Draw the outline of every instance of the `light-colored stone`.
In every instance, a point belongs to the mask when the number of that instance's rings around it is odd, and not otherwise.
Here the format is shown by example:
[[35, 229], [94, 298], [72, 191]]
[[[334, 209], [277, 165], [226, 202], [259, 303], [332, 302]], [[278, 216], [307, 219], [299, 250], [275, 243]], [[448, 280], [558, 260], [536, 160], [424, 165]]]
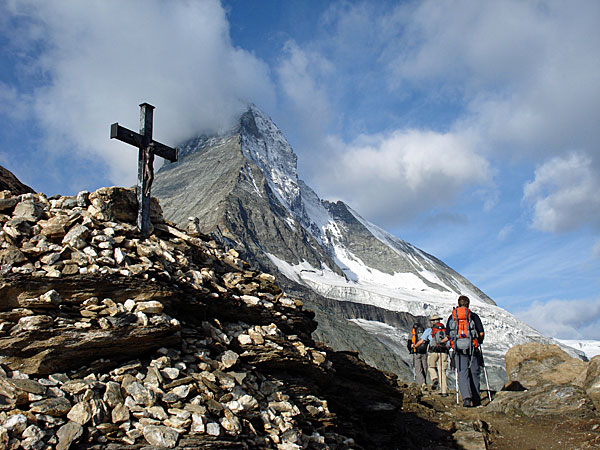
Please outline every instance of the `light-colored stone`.
[[53, 305], [58, 305], [62, 303], [62, 298], [60, 294], [55, 290], [54, 289], [45, 293], [40, 296], [40, 300], [45, 303]]
[[154, 406], [147, 409], [148, 412], [152, 418], [163, 421], [167, 419], [168, 415], [165, 411], [163, 407], [159, 406]]
[[69, 422], [64, 425], [57, 431], [58, 443], [56, 446], [56, 450], [68, 450], [72, 444], [80, 438], [83, 433], [83, 426], [75, 422]]
[[44, 211], [42, 206], [32, 201], [22, 201], [16, 205], [13, 213], [13, 217], [22, 218], [30, 222], [37, 222], [43, 215]]
[[132, 382], [125, 387], [126, 391], [133, 399], [137, 404], [142, 405], [148, 406], [153, 406], [156, 400], [156, 394], [151, 390], [147, 388], [139, 382]]
[[164, 308], [163, 304], [157, 301], [152, 300], [152, 301], [139, 302], [136, 304], [135, 311], [140, 312], [147, 314], [161, 314]]
[[245, 333], [238, 335], [237, 340], [238, 338], [238, 342], [242, 345], [251, 345], [253, 342], [249, 335]]
[[245, 303], [250, 306], [255, 306], [259, 304], [260, 303], [260, 299], [257, 297], [249, 295], [243, 295], [239, 298]]
[[169, 379], [174, 380], [178, 377], [180, 373], [179, 369], [175, 368], [167, 367], [165, 368], [160, 370], [161, 375]]
[[171, 428], [163, 426], [146, 426], [143, 430], [143, 435], [146, 440], [149, 444], [157, 447], [168, 448], [175, 448], [179, 437], [177, 431]]
[[248, 334], [252, 341], [255, 345], [260, 345], [264, 344], [264, 339], [263, 334], [261, 334], [258, 330], [254, 329], [248, 329]]
[[10, 434], [15, 435], [20, 435], [24, 432], [27, 427], [27, 418], [22, 414], [14, 414], [7, 419], [2, 425]]
[[210, 422], [206, 424], [206, 433], [212, 436], [219, 436], [221, 433], [221, 427], [218, 423], [214, 422]]
[[183, 385], [175, 387], [171, 390], [171, 394], [172, 393], [181, 399], [183, 399], [187, 398], [187, 397], [191, 391], [191, 385]]
[[220, 358], [222, 366], [227, 369], [233, 367], [237, 362], [239, 358], [238, 354], [230, 350], [227, 350], [222, 354]]
[[34, 331], [51, 327], [53, 323], [52, 317], [44, 315], [36, 315], [34, 316], [29, 316], [21, 318], [17, 324], [15, 328], [13, 328], [12, 332], [23, 331]]
[[191, 432], [194, 433], [204, 433], [206, 429], [203, 416], [199, 414], [193, 413], [192, 416]]
[[72, 408], [66, 416], [72, 421], [78, 423], [81, 425], [85, 425], [91, 420], [92, 416], [92, 411], [90, 405], [87, 401], [76, 403]]
[[130, 413], [128, 407], [121, 403], [115, 406], [112, 411], [111, 414], [112, 423], [116, 424], [119, 423], [128, 421], [130, 418]]
[[68, 245], [76, 249], [81, 249], [85, 247], [85, 240], [91, 231], [86, 226], [80, 225], [75, 225], [69, 230], [62, 240], [63, 245]]

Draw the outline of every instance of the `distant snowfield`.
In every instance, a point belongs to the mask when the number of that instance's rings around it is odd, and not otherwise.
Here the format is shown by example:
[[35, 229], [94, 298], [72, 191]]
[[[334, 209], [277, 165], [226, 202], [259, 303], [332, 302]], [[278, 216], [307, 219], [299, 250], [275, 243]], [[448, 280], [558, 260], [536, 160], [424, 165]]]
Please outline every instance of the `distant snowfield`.
[[575, 340], [555, 339], [563, 344], [585, 353], [586, 356], [589, 360], [595, 356], [600, 355], [600, 341], [592, 340]]

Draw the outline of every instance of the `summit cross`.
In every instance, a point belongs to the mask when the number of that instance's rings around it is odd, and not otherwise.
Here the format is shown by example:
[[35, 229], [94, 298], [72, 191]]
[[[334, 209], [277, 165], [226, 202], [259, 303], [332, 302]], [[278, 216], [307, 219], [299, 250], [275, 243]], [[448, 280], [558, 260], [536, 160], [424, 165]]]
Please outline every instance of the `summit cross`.
[[121, 126], [117, 123], [112, 123], [110, 131], [110, 139], [115, 138], [138, 148], [138, 168], [137, 193], [138, 207], [137, 226], [142, 235], [147, 236], [150, 230], [150, 197], [151, 187], [154, 177], [154, 168], [153, 170], [154, 154], [174, 162], [178, 160], [178, 150], [167, 146], [152, 139], [153, 114], [154, 106], [143, 102], [140, 106], [140, 132], [139, 134]]

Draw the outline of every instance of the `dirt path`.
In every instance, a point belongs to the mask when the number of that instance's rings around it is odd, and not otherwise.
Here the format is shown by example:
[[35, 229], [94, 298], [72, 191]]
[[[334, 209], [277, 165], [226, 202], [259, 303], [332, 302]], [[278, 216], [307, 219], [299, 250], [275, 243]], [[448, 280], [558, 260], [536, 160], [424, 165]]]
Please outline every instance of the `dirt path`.
[[469, 434], [467, 434], [467, 441], [471, 448], [463, 444], [463, 448], [496, 450], [600, 450], [600, 417], [589, 419], [549, 416], [540, 416], [536, 418], [511, 416], [495, 412], [488, 412], [485, 407], [490, 401], [485, 399], [482, 406], [474, 408], [465, 408], [456, 404], [456, 393], [452, 392], [445, 398], [434, 392], [425, 391], [420, 397], [412, 386], [413, 401], [405, 403], [405, 408], [414, 412], [419, 416], [437, 423], [440, 428], [452, 432], [463, 430], [479, 432], [485, 442], [478, 445], [477, 433], [473, 434], [474, 438], [469, 443]]

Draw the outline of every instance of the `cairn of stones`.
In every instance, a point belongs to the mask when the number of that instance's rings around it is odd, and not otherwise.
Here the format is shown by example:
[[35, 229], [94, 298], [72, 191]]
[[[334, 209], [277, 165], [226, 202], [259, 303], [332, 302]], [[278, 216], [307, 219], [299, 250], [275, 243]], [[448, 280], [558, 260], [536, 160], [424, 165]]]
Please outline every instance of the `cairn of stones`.
[[135, 228], [136, 202], [134, 190], [121, 188], [104, 188], [95, 192], [47, 198], [44, 194], [11, 195], [8, 190], [0, 193], [0, 448], [32, 450], [82, 448], [275, 448], [283, 450], [310, 448], [354, 448], [353, 438], [337, 433], [327, 401], [309, 392], [290, 392], [282, 381], [270, 375], [268, 368], [287, 367], [319, 376], [332, 368], [327, 349], [309, 338], [316, 326], [311, 313], [302, 309], [302, 302], [281, 292], [272, 275], [251, 271], [235, 250], [226, 251], [198, 231], [193, 220], [186, 232], [163, 220], [157, 200], [152, 199], [152, 234], [144, 239]]

